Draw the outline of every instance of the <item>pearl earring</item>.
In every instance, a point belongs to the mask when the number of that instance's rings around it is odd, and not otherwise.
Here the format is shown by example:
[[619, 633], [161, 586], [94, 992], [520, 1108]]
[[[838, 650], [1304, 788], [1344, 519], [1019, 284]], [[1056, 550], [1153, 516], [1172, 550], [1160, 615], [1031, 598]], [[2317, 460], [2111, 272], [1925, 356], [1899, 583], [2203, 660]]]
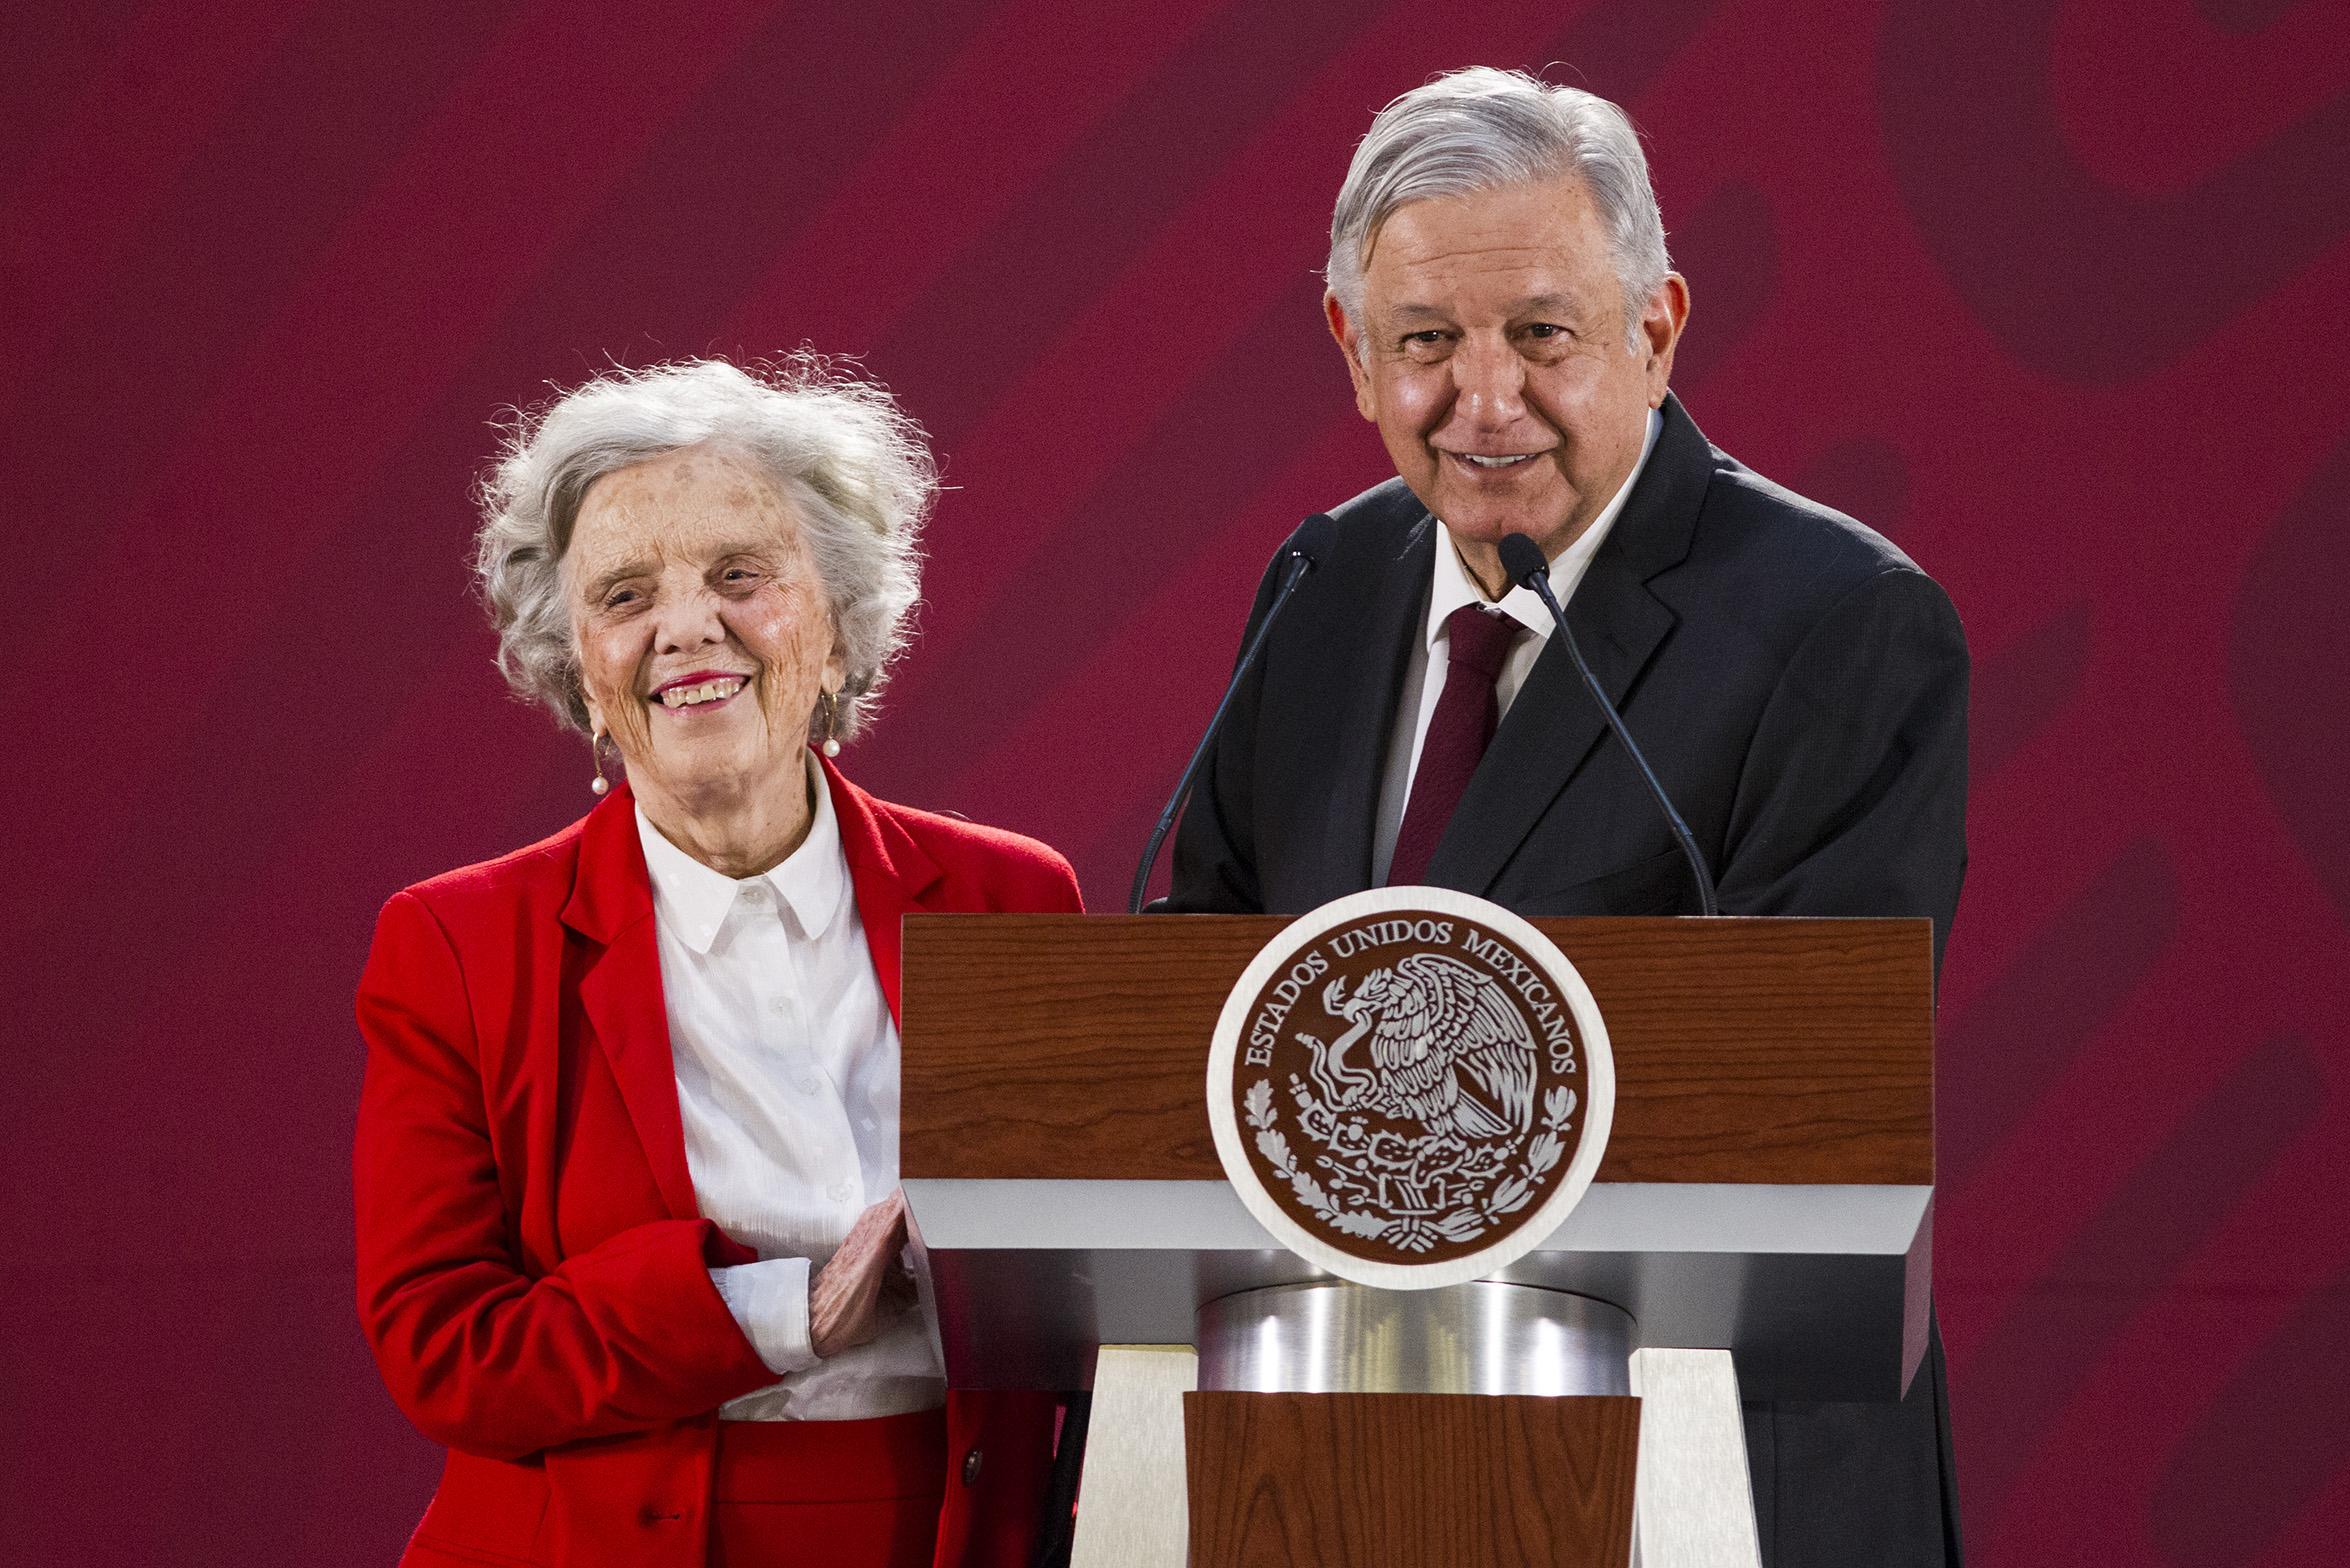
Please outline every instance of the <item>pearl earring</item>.
[[823, 706], [823, 725], [824, 737], [819, 748], [826, 758], [835, 758], [840, 754], [841, 746], [837, 736], [838, 704], [836, 695], [830, 691], [820, 693]]
[[598, 730], [591, 733], [591, 754], [594, 762], [595, 774], [590, 786], [592, 793], [599, 797], [605, 796], [609, 791], [611, 782], [605, 777], [602, 765], [602, 745], [605, 737], [603, 731]]

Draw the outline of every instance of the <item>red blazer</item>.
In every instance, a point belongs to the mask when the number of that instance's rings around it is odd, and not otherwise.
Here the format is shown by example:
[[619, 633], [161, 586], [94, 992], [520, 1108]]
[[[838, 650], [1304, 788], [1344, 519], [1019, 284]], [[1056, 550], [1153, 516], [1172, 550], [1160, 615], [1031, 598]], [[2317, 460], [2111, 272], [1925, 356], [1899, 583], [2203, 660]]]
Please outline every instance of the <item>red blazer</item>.
[[[364, 1328], [393, 1399], [422, 1431], [451, 1449], [443, 1478], [403, 1560], [412, 1565], [504, 1563], [699, 1568], [706, 1561], [717, 1405], [774, 1381], [710, 1284], [707, 1269], [753, 1258], [697, 1212], [683, 1144], [648, 876], [625, 785], [572, 826], [535, 846], [407, 888], [384, 906], [356, 1004], [368, 1052], [355, 1149], [358, 1307]], [[899, 1007], [900, 916], [909, 911], [1078, 911], [1080, 892], [1065, 860], [1032, 839], [875, 801], [825, 765], [864, 930], [893, 1015]], [[1050, 1396], [949, 1394], [947, 1488], [938, 1563], [1024, 1565], [1034, 1537], [1052, 1433]]]

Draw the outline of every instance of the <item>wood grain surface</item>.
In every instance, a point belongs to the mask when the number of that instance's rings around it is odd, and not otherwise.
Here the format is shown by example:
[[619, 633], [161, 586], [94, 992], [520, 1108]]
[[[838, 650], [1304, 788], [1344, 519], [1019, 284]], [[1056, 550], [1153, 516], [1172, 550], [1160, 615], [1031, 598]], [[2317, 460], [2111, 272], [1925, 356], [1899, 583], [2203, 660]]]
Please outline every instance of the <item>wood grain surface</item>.
[[1630, 1551], [1640, 1400], [1617, 1397], [1254, 1394], [1215, 1392], [1184, 1396], [1192, 1568], [1525, 1568], [1529, 1565], [1625, 1565]]
[[[1612, 1047], [1618, 1082], [1613, 1130], [1598, 1181], [1685, 1182], [1924, 1184], [1932, 1181], [1932, 997], [1930, 923], [1924, 920], [1584, 918], [1534, 921], [1568, 956], [1595, 995]], [[905, 919], [903, 971], [904, 1094], [900, 1169], [907, 1178], [1221, 1180], [1206, 1114], [1205, 1067], [1217, 1015], [1248, 961], [1289, 922], [1276, 917], [921, 915]]]

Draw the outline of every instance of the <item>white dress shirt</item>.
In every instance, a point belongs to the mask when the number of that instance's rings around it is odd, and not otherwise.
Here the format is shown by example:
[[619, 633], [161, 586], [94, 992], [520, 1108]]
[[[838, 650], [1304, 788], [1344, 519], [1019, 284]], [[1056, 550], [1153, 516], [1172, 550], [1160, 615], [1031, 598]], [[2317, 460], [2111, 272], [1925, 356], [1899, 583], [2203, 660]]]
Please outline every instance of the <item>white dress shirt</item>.
[[779, 1382], [725, 1404], [723, 1420], [857, 1420], [932, 1408], [944, 1402], [944, 1377], [923, 1312], [904, 1313], [867, 1344], [819, 1360], [810, 1345], [809, 1283], [867, 1206], [888, 1196], [898, 1185], [900, 1040], [867, 949], [828, 788], [810, 759], [814, 815], [805, 840], [785, 861], [762, 875], [737, 881], [675, 848], [638, 809], [637, 822], [653, 889], [658, 950], [689, 1170], [700, 1213], [759, 1254], [761, 1262], [710, 1271], [722, 1297]]
[[[1385, 886], [1424, 741], [1449, 668], [1448, 618], [1462, 606], [1475, 604], [1519, 622], [1528, 634], [1515, 641], [1496, 681], [1498, 715], [1505, 716], [1555, 628], [1546, 606], [1528, 587], [1514, 586], [1499, 602], [1490, 602], [1463, 564], [1448, 529], [1439, 526], [1432, 542], [1435, 560], [1422, 638], [1414, 642], [1405, 672], [1382, 780], [1373, 846], [1372, 885]], [[1642, 451], [1631, 472], [1590, 526], [1551, 563], [1548, 574], [1554, 595], [1562, 606], [1567, 605], [1642, 472], [1662, 428], [1661, 414], [1650, 410]]]

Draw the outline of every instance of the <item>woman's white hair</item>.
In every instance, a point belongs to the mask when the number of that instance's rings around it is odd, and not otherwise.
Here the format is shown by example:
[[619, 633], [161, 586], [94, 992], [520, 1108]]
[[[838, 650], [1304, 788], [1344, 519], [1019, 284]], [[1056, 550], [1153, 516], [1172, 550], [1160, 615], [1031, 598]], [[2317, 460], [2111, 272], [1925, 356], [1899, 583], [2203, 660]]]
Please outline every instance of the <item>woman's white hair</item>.
[[711, 444], [754, 464], [796, 509], [824, 588], [846, 672], [834, 732], [847, 739], [867, 723], [891, 662], [910, 638], [909, 615], [919, 596], [920, 535], [939, 485], [922, 428], [880, 386], [843, 374], [806, 352], [749, 371], [717, 359], [697, 359], [602, 373], [533, 413], [518, 414], [497, 461], [480, 484], [475, 573], [499, 637], [498, 666], [517, 694], [544, 703], [571, 727], [589, 730], [562, 567], [589, 486], [604, 475], [681, 449]]
[[1628, 335], [1638, 348], [1638, 326], [1645, 303], [1670, 270], [1665, 235], [1637, 130], [1618, 105], [1578, 88], [1548, 85], [1522, 72], [1475, 66], [1446, 74], [1396, 98], [1379, 112], [1354, 154], [1335, 207], [1325, 279], [1361, 336], [1365, 262], [1382, 225], [1397, 208], [1410, 202], [1573, 176], [1580, 178], [1608, 231], [1611, 256], [1624, 296]]

